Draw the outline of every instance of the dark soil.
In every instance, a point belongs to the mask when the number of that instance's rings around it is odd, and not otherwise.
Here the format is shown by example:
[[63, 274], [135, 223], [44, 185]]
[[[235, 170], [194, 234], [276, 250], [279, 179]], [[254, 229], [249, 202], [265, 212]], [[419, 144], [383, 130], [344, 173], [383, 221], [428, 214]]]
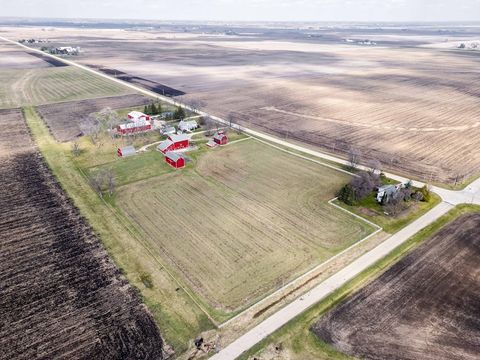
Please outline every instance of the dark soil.
[[154, 81], [140, 77], [130, 75], [124, 72], [114, 69], [100, 67], [93, 65], [89, 65], [90, 67], [95, 68], [104, 73], [109, 75], [114, 76], [118, 79], [137, 85], [139, 85], [147, 89], [160, 95], [171, 97], [185, 95], [186, 93], [182, 91], [172, 88]]
[[387, 272], [352, 296], [321, 319], [314, 325], [313, 330], [320, 338], [343, 352], [356, 357], [368, 359], [432, 359], [479, 359], [480, 345], [480, 214], [464, 215], [448, 225], [417, 249], [390, 268]]
[[61, 67], [70, 66], [58, 60], [42, 54], [33, 52], [26, 52], [30, 55], [38, 58], [55, 67]]
[[0, 170], [2, 182], [0, 189], [0, 325], [0, 359], [162, 359], [162, 339], [153, 318], [142, 303], [138, 293], [131, 287], [109, 258], [98, 239], [73, 205], [67, 198], [31, 142], [30, 137], [19, 110], [11, 110], [0, 113], [0, 126], [10, 129], [8, 134], [2, 133], [0, 143]]

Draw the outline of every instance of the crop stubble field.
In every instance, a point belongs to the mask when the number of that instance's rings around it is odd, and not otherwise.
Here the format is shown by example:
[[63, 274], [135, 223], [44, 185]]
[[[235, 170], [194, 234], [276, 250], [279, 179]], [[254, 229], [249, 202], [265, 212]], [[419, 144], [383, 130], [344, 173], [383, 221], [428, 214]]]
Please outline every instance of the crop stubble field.
[[2, 240], [0, 246], [0, 312], [0, 359], [61, 358], [139, 358], [162, 359], [162, 340], [155, 322], [142, 303], [138, 295], [114, 265], [96, 237], [64, 194], [32, 143], [20, 109], [0, 110], [0, 125], [3, 129], [0, 140], [0, 164], [2, 179], [0, 191], [0, 236]]
[[150, 180], [135, 183], [120, 188], [117, 198], [117, 204], [142, 230], [146, 239], [165, 255], [177, 271], [182, 273], [188, 284], [198, 292], [212, 305], [218, 308], [231, 311], [246, 305], [362, 238], [372, 231], [369, 226], [330, 206], [327, 201], [335, 196], [335, 191], [348, 181], [349, 176], [296, 157], [281, 152], [253, 140], [249, 140], [206, 153], [199, 158], [195, 169], [167, 174]]
[[[47, 34], [54, 42], [81, 45], [85, 52], [76, 60], [85, 64], [114, 69], [162, 83], [187, 93], [187, 97], [204, 100], [208, 111], [224, 116], [233, 111], [238, 122], [345, 156], [351, 147], [362, 149], [364, 160], [376, 158], [390, 169], [424, 179], [450, 183], [480, 173], [480, 157], [469, 155], [480, 147], [479, 99], [480, 59], [479, 54], [441, 49], [429, 45], [446, 42], [443, 32], [422, 30], [405, 32], [402, 28], [390, 30], [321, 29], [317, 31], [277, 31], [253, 28], [235, 29], [241, 35], [231, 36], [212, 34], [208, 27], [181, 34], [174, 26], [165, 30], [139, 31], [61, 29], [61, 33], [53, 31]], [[348, 37], [377, 39], [379, 46], [370, 47], [347, 44], [341, 40]], [[35, 29], [7, 29], [11, 37], [35, 33]], [[447, 33], [458, 40], [464, 36], [464, 30], [454, 29]], [[467, 36], [479, 35], [474, 27]], [[313, 33], [316, 37], [306, 36]]]
[[480, 321], [478, 317], [480, 310], [480, 269], [478, 260], [480, 253], [480, 214], [476, 213], [462, 216], [446, 226], [422, 245], [393, 266], [377, 279], [359, 291], [318, 321], [313, 330], [319, 337], [339, 350], [355, 357], [373, 359], [477, 359], [480, 346]]

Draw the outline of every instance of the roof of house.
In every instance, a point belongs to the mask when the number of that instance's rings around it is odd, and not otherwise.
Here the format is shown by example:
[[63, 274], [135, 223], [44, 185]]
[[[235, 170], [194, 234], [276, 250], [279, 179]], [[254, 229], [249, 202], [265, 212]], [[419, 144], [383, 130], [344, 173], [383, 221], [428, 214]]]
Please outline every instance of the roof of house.
[[137, 120], [139, 121], [131, 122], [127, 122], [119, 125], [120, 129], [128, 129], [145, 126], [152, 124], [148, 121], [144, 120]]
[[198, 126], [197, 122], [194, 120], [182, 120], [179, 122], [179, 126], [185, 125], [188, 126]]
[[173, 145], [173, 142], [169, 140], [164, 140], [166, 141], [162, 141], [157, 147], [158, 150], [162, 151], [166, 150], [169, 146]]
[[175, 133], [176, 131], [175, 127], [173, 126], [166, 126], [161, 129], [161, 132], [164, 134], [171, 133]]
[[173, 152], [168, 152], [164, 155], [167, 157], [176, 162], [177, 161], [180, 159], [185, 159], [183, 155], [181, 153]]
[[187, 135], [183, 134], [172, 134], [168, 137], [171, 141], [176, 142], [178, 142], [188, 140], [191, 138]]
[[398, 187], [395, 185], [383, 185], [378, 188], [378, 191], [379, 193], [384, 192], [390, 195], [398, 191]]

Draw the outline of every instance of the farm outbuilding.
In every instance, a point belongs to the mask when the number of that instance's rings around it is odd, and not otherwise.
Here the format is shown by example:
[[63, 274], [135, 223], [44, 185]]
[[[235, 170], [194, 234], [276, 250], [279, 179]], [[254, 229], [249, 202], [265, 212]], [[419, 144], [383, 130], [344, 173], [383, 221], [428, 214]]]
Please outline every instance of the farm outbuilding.
[[219, 145], [226, 145], [228, 142], [228, 138], [226, 134], [222, 133], [216, 133], [213, 138], [214, 142], [218, 144]]
[[127, 147], [119, 148], [118, 147], [117, 154], [120, 157], [126, 157], [131, 156], [136, 154], [136, 151], [134, 146], [125, 146]]
[[150, 116], [138, 111], [131, 111], [127, 116], [129, 121], [137, 122], [138, 121], [149, 121], [151, 120]]
[[185, 165], [185, 158], [182, 154], [175, 152], [167, 152], [165, 155], [165, 161], [170, 165], [175, 168], [183, 168]]
[[126, 135], [141, 132], [149, 131], [152, 129], [150, 121], [147, 121], [143, 120], [145, 121], [128, 122], [117, 126], [117, 132], [122, 135]]
[[189, 136], [181, 134], [172, 134], [168, 136], [167, 140], [164, 141], [160, 143], [157, 147], [157, 149], [165, 154], [167, 152], [186, 148], [189, 146], [189, 142], [190, 140]]

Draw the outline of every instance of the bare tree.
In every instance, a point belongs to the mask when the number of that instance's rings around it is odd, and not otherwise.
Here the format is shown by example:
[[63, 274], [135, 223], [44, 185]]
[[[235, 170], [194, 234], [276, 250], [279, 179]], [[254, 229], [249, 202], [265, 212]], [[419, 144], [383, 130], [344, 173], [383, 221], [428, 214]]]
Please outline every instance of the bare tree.
[[360, 161], [361, 153], [359, 149], [352, 147], [351, 147], [348, 153], [348, 161], [351, 168], [353, 169], [357, 168], [358, 165]]
[[[118, 113], [110, 108], [108, 107], [107, 107], [95, 114], [95, 117], [98, 122], [100, 126], [100, 130], [103, 131], [111, 130], [117, 126], [120, 123]], [[112, 138], [114, 138], [114, 132], [110, 131]]]
[[218, 131], [218, 124], [210, 117], [206, 117], [205, 120], [206, 135], [209, 136], [214, 135], [212, 134], [216, 131]]
[[356, 200], [360, 200], [368, 196], [380, 185], [380, 181], [378, 175], [366, 172], [361, 172], [359, 175], [353, 178], [350, 184], [353, 189], [355, 194]]
[[376, 159], [372, 159], [368, 161], [367, 165], [369, 169], [369, 172], [373, 174], [376, 174], [381, 172], [381, 168], [382, 166], [380, 161]]
[[232, 126], [235, 120], [236, 116], [234, 112], [230, 112], [227, 116], [228, 123], [230, 128], [232, 128]]
[[103, 194], [102, 189], [104, 181], [104, 178], [102, 173], [100, 172], [98, 173], [90, 175], [89, 182], [91, 186], [94, 190], [100, 197], [101, 198], [103, 198]]
[[81, 152], [79, 144], [76, 140], [74, 143], [73, 141], [72, 147], [72, 151], [71, 149], [73, 156], [77, 157], [79, 156]]
[[115, 179], [115, 175], [113, 171], [111, 170], [107, 170], [105, 173], [105, 177], [108, 187], [109, 195], [111, 196], [114, 194], [115, 190], [116, 183]]
[[80, 124], [80, 128], [82, 132], [83, 135], [88, 136], [89, 136], [91, 141], [93, 145], [97, 144], [100, 132], [100, 125], [98, 121], [95, 116], [89, 115], [88, 117], [83, 120]]

